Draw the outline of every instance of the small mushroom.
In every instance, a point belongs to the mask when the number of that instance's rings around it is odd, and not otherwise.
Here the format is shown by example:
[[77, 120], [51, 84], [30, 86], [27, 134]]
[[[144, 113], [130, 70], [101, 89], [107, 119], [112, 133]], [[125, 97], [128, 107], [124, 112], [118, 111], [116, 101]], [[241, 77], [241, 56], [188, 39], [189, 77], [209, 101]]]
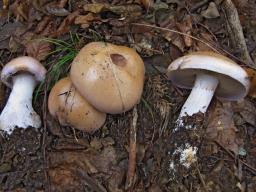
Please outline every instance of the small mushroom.
[[168, 69], [167, 75], [174, 85], [179, 87], [189, 89], [193, 89], [182, 108], [179, 119], [186, 115], [191, 116], [196, 113], [200, 112], [205, 113], [209, 105], [214, 94], [219, 98], [225, 99], [231, 101], [238, 100], [246, 96], [249, 88], [249, 80], [246, 71], [234, 62], [228, 58], [219, 54], [211, 52], [196, 52], [177, 59], [171, 63]]
[[61, 123], [59, 124], [69, 126], [88, 132], [92, 132], [100, 128], [104, 123], [106, 119], [106, 114], [98, 111], [85, 100], [79, 93], [73, 85], [69, 77], [67, 77], [60, 80], [55, 84], [50, 93], [48, 100], [48, 108], [51, 115], [57, 119]]
[[31, 57], [26, 56], [22, 56], [14, 59], [7, 63], [2, 70], [1, 74], [1, 78], [2, 82], [6, 84], [9, 88], [13, 88], [6, 104], [0, 116], [0, 129], [10, 134], [15, 127], [24, 128], [30, 127], [39, 128], [41, 125], [41, 121], [39, 116], [34, 110], [32, 106], [32, 97], [34, 89], [38, 82], [43, 81], [46, 73], [46, 69], [35, 59]]
[[144, 81], [144, 75], [145, 71], [144, 64], [140, 56], [133, 49], [123, 46], [119, 46], [103, 42], [94, 42], [88, 44], [81, 50], [72, 63], [70, 75], [72, 82], [81, 94], [84, 97], [97, 109], [106, 113], [115, 114], [124, 112], [130, 109], [139, 102], [142, 94]]

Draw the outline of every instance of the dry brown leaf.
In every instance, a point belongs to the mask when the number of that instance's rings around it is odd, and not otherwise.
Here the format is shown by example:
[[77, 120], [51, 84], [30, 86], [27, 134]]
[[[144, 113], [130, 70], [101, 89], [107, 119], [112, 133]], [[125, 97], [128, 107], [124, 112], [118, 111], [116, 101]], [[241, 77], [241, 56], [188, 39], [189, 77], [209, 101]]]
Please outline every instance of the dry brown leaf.
[[28, 20], [28, 11], [30, 7], [29, 6], [26, 1], [15, 1], [10, 7], [10, 9], [15, 16], [16, 18], [16, 20], [21, 21]]
[[80, 16], [76, 17], [75, 22], [75, 24], [79, 24], [82, 25], [82, 26], [84, 29], [86, 25], [87, 26], [89, 27], [89, 25], [90, 25], [92, 21], [96, 20], [100, 20], [99, 19], [96, 15], [92, 13], [88, 13], [87, 15], [78, 15]]
[[[42, 19], [42, 15], [43, 13], [47, 15], [51, 14], [59, 16], [65, 16], [69, 14], [69, 12], [63, 8], [57, 6], [56, 3], [52, 3], [45, 5], [43, 4], [48, 3], [44, 0], [36, 0], [38, 1], [27, 0], [21, 1], [23, 0], [17, 0], [12, 4], [10, 6], [10, 10], [12, 14], [16, 17], [16, 20], [22, 21], [26, 21], [30, 24], [32, 25], [32, 24], [36, 23]], [[46, 1], [50, 2], [48, 0]], [[48, 10], [48, 14], [47, 12]]]
[[140, 1], [147, 10], [151, 7], [152, 3], [153, 3], [152, 0], [140, 0]]
[[17, 52], [20, 46], [20, 45], [13, 36], [12, 38], [11, 36], [8, 46], [5, 47], [9, 47], [9, 50], [13, 53]]
[[63, 5], [59, 5], [54, 2], [50, 2], [52, 3], [47, 3], [49, 4], [45, 5], [45, 9], [48, 13], [52, 15], [64, 17], [65, 16], [67, 16], [71, 13], [66, 9], [61, 6]]
[[253, 102], [250, 101], [246, 99], [243, 100], [235, 103], [233, 103], [233, 107], [234, 111], [240, 114], [242, 118], [243, 122], [242, 120], [241, 124], [248, 123], [255, 127], [256, 127], [256, 109]]
[[[89, 144], [85, 143], [85, 144], [82, 143], [83, 146], [88, 147], [86, 150], [78, 150], [81, 146], [75, 147], [77, 141], [71, 140], [67, 143], [64, 141], [61, 148], [58, 147], [59, 150], [49, 153], [49, 177], [53, 191], [81, 191], [77, 190], [86, 183], [91, 188], [95, 187], [94, 191], [106, 191], [102, 186], [93, 176], [94, 175], [105, 173], [105, 181], [109, 180], [109, 186], [115, 189], [119, 187], [112, 183], [114, 178], [116, 182], [120, 184], [123, 180], [122, 178], [124, 174], [121, 170], [116, 167], [117, 159], [117, 155], [113, 147], [106, 147], [102, 150], [100, 152], [90, 148]], [[119, 176], [120, 181], [116, 180]], [[67, 144], [65, 148], [65, 143]], [[71, 146], [73, 148], [68, 148]], [[88, 175], [91, 174], [92, 176]]]
[[16, 29], [21, 27], [23, 26], [22, 23], [18, 22], [15, 22], [13, 23], [10, 22], [4, 25], [0, 29], [1, 29], [0, 32], [0, 40], [1, 44], [0, 45], [0, 49], [8, 49], [9, 47], [8, 43], [9, 41], [9, 37], [13, 34], [14, 34]]
[[107, 173], [110, 171], [111, 165], [117, 164], [116, 163], [117, 159], [116, 161], [117, 156], [115, 150], [112, 146], [110, 146], [105, 148], [100, 152], [97, 151], [92, 149], [88, 149], [87, 151], [82, 151], [84, 152], [78, 151], [56, 152], [50, 154], [50, 163], [52, 167], [64, 164], [74, 164], [79, 166], [89, 173], [95, 173], [102, 172]]
[[56, 31], [57, 30], [57, 26], [56, 22], [55, 22], [52, 20], [51, 20], [40, 34], [40, 36], [48, 37], [49, 36], [54, 37], [54, 35], [53, 35]]
[[39, 12], [45, 13], [46, 11], [45, 10], [45, 6], [48, 2], [49, 3], [50, 0], [31, 0], [31, 2], [30, 2], [36, 10], [41, 11]]
[[[233, 118], [233, 110], [230, 102], [223, 102], [217, 101], [216, 105], [210, 115], [209, 123], [206, 130], [206, 137], [211, 140], [216, 141], [218, 141], [223, 146], [227, 149], [231, 150], [232, 151], [236, 154], [238, 154], [238, 150], [239, 148], [237, 140], [236, 132], [237, 130], [234, 123]], [[213, 151], [214, 154], [218, 151]]]
[[125, 16], [129, 17], [128, 16], [135, 19], [136, 17], [141, 15], [142, 13], [142, 9], [139, 5], [135, 4], [130, 4], [128, 5], [118, 5], [106, 7], [106, 9], [107, 9], [112, 12], [119, 15]]
[[[179, 49], [183, 52], [185, 48], [186, 45], [185, 44], [183, 36], [175, 32], [166, 31], [168, 32], [162, 32], [163, 37], [168, 41], [169, 41]], [[174, 17], [173, 18], [168, 20], [169, 21], [164, 21], [161, 23], [160, 24], [161, 27], [167, 28], [172, 30], [177, 31], [179, 32], [182, 24], [176, 24]]]
[[83, 9], [87, 12], [95, 13], [99, 13], [106, 10], [110, 11], [118, 15], [127, 16], [129, 16], [133, 18], [137, 18], [135, 17], [138, 16], [142, 14], [142, 10], [140, 6], [136, 4], [120, 5], [110, 5], [102, 3], [95, 3], [93, 4], [88, 4], [84, 5]]
[[9, 49], [13, 52], [20, 52], [24, 53], [24, 46], [30, 41], [34, 38], [34, 33], [30, 32], [26, 32], [27, 30], [28, 29], [21, 28], [17, 28], [14, 32], [14, 33], [10, 39], [9, 44]]
[[250, 79], [251, 84], [250, 85], [249, 95], [254, 98], [256, 97], [256, 71], [253, 69], [249, 68], [245, 68], [246, 71]]
[[71, 24], [73, 24], [76, 18], [80, 13], [80, 10], [77, 10], [73, 12], [65, 18], [57, 29], [57, 30], [54, 34], [53, 32], [53, 36], [56, 36], [57, 37], [64, 34], [69, 32]]
[[44, 60], [48, 56], [51, 51], [51, 48], [50, 43], [44, 41], [38, 40], [33, 40], [31, 41], [25, 45], [26, 49], [26, 51], [28, 55], [29, 56], [33, 57], [40, 61]]
[[70, 12], [64, 8], [55, 7], [47, 6], [46, 9], [48, 13], [53, 15], [58, 16], [64, 17], [70, 14]]
[[74, 190], [74, 191], [79, 188], [81, 184], [79, 184], [79, 178], [73, 173], [72, 169], [75, 169], [72, 167], [73, 166], [68, 164], [66, 165], [60, 166], [49, 170], [48, 172], [51, 183], [51, 189], [54, 191], [60, 191], [64, 189]]
[[94, 3], [92, 4], [88, 4], [84, 5], [83, 9], [85, 10], [83, 11], [95, 13], [99, 13], [105, 8], [109, 6], [107, 4], [99, 3]]
[[165, 37], [168, 41], [172, 41], [170, 42], [177, 47], [183, 52], [185, 49], [185, 45], [186, 47], [184, 40], [181, 35], [180, 35], [176, 33], [168, 32], [169, 33], [165, 33]]
[[214, 2], [210, 2], [208, 8], [205, 10], [201, 12], [201, 15], [206, 18], [209, 19], [211, 19], [216, 18], [220, 16], [218, 9], [215, 3]]
[[51, 17], [50, 16], [47, 16], [43, 17], [43, 18], [37, 25], [35, 31], [35, 33], [41, 33], [49, 23], [51, 21]]
[[[194, 41], [195, 43], [195, 47], [194, 45], [195, 50], [200, 51], [212, 51], [212, 50], [209, 46], [208, 47], [206, 43], [210, 44], [213, 45], [215, 44], [213, 38], [213, 36], [209, 33], [200, 31], [200, 35], [199, 39], [203, 41], [203, 42], [198, 41]], [[203, 43], [204, 41], [205, 43]]]
[[192, 41], [191, 37], [190, 37], [186, 35], [191, 35], [192, 27], [192, 20], [191, 16], [186, 16], [184, 20], [182, 21], [184, 22], [178, 23], [177, 21], [176, 25], [179, 30], [183, 33], [188, 34], [183, 36], [184, 42], [187, 47], [191, 47], [192, 45]]

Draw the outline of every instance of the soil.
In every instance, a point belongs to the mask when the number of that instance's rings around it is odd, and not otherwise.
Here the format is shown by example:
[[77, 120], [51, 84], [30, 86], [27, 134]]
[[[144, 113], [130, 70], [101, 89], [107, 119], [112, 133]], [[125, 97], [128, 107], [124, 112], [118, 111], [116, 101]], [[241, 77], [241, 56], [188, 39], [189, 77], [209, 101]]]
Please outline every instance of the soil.
[[[7, 9], [0, 9], [0, 51], [2, 68], [9, 60], [21, 55], [28, 55], [37, 58], [48, 69], [49, 75], [39, 91], [34, 94], [35, 99], [33, 103], [34, 108], [41, 117], [43, 124], [41, 128], [15, 129], [11, 135], [0, 134], [0, 191], [12, 191], [16, 192], [31, 191], [57, 191], [120, 192], [124, 191], [143, 192], [179, 192], [202, 192], [254, 192], [256, 187], [256, 100], [251, 94], [239, 102], [225, 102], [214, 98], [206, 114], [197, 114], [183, 120], [195, 129], [181, 129], [175, 133], [176, 123], [180, 110], [190, 91], [173, 86], [165, 75], [166, 69], [173, 60], [192, 51], [208, 51], [214, 49], [236, 61], [240, 65], [246, 68], [246, 64], [238, 58], [240, 54], [233, 47], [221, 1], [178, 0], [128, 0], [115, 0], [111, 1], [103, 0], [61, 0], [57, 1], [41, 0], [12, 0], [0, 2], [0, 7], [6, 5]], [[145, 84], [142, 99], [137, 106], [138, 120], [137, 119], [136, 168], [132, 184], [127, 189], [126, 180], [129, 159], [130, 131], [134, 116], [134, 110], [118, 115], [108, 115], [104, 127], [91, 134], [66, 126], [60, 126], [58, 122], [51, 117], [47, 109], [47, 99], [51, 87], [59, 79], [67, 75], [73, 57], [83, 46], [92, 41], [104, 41], [134, 48], [144, 60], [146, 69]], [[234, 1], [243, 29], [247, 46], [252, 59], [256, 62], [256, 22], [255, 1]], [[196, 158], [189, 167], [184, 167], [176, 152], [179, 147], [184, 148], [187, 143], [197, 147]], [[1, 84], [0, 89], [0, 108], [4, 108], [11, 90]], [[62, 46], [60, 52], [50, 53], [60, 46], [49, 41], [50, 38], [67, 42], [66, 48]], [[72, 55], [70, 59], [53, 72], [54, 66], [67, 55]], [[43, 38], [49, 38], [48, 41], [37, 41]]]

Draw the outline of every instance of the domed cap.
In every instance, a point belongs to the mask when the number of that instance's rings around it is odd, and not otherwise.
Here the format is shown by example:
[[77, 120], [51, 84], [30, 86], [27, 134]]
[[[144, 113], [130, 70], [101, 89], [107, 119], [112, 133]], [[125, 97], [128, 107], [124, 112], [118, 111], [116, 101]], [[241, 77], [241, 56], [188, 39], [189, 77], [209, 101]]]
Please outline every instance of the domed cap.
[[248, 93], [249, 87], [249, 79], [246, 71], [233, 61], [226, 57], [222, 55], [211, 52], [196, 52], [179, 58], [172, 62], [168, 68], [167, 74], [172, 83], [178, 86], [178, 87], [190, 89], [193, 88], [195, 79], [197, 74], [206, 74], [211, 75], [217, 78], [219, 82], [215, 94], [216, 96], [227, 100], [237, 100], [244, 97]]
[[3, 67], [1, 74], [1, 81], [7, 85], [8, 87], [12, 87], [12, 83], [11, 76], [15, 74], [22, 71], [23, 72], [27, 72], [35, 76], [35, 80], [39, 82], [44, 80], [46, 72], [47, 72], [45, 68], [41, 64], [39, 61], [31, 57], [27, 56], [22, 56], [12, 60]]
[[142, 94], [144, 81], [144, 75], [145, 71], [144, 64], [140, 56], [133, 49], [123, 46], [119, 46], [108, 43], [100, 42], [94, 42], [88, 44], [81, 50], [72, 63], [70, 75], [72, 82], [81, 94], [96, 108], [101, 111], [112, 114], [122, 113], [130, 109], [139, 102]]
[[91, 132], [95, 131], [101, 127], [104, 123], [106, 119], [106, 114], [98, 111], [85, 100], [78, 92], [72, 84], [69, 77], [66, 77], [57, 82], [52, 89], [49, 96], [48, 101], [48, 107], [50, 114], [54, 117], [59, 120], [60, 124], [70, 126], [87, 132]]

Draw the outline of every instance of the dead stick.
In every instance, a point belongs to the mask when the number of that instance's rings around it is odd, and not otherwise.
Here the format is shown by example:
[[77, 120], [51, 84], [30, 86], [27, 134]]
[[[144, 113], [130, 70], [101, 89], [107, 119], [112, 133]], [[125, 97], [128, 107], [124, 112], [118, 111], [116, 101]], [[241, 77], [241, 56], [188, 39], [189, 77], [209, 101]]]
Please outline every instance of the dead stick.
[[129, 155], [128, 168], [127, 172], [127, 176], [126, 180], [125, 187], [126, 190], [131, 189], [134, 183], [134, 179], [136, 168], [136, 144], [137, 138], [136, 140], [137, 132], [137, 122], [138, 116], [137, 109], [136, 105], [133, 110], [133, 116], [132, 123], [130, 129], [130, 140]]
[[46, 147], [47, 123], [47, 92], [49, 84], [49, 80], [48, 77], [45, 81], [44, 93], [43, 108], [43, 131], [42, 148], [43, 158], [44, 166], [44, 174], [46, 182], [46, 191], [51, 192], [51, 188], [49, 179], [48, 170], [48, 160], [46, 156]]
[[216, 140], [214, 140], [215, 143], [223, 149], [224, 149], [225, 152], [230, 156], [236, 160], [239, 160], [242, 164], [246, 166], [250, 172], [256, 175], [256, 169], [250, 165], [236, 157], [232, 152], [227, 149], [220, 143]]
[[238, 13], [236, 8], [232, 1], [233, 0], [224, 0], [223, 3], [223, 10], [224, 10], [227, 21], [227, 24], [228, 30], [233, 46], [239, 51], [240, 57], [247, 65], [254, 67], [256, 67], [256, 65], [251, 58], [248, 51], [244, 36], [242, 27], [240, 22]]
[[[247, 65], [244, 61], [235, 56], [226, 50], [222, 48], [215, 45], [213, 45], [209, 42], [204, 41], [194, 36], [184, 33], [171, 29], [159, 27], [154, 25], [139, 23], [132, 23], [132, 25], [148, 27], [155, 29], [158, 29], [163, 31], [167, 31], [175, 33], [192, 38], [193, 39], [202, 43], [210, 48], [217, 53], [221, 54], [222, 53], [218, 50], [220, 50], [224, 52], [228, 55], [234, 59], [235, 59], [244, 64]], [[256, 69], [256, 66], [250, 66], [255, 69]]]

